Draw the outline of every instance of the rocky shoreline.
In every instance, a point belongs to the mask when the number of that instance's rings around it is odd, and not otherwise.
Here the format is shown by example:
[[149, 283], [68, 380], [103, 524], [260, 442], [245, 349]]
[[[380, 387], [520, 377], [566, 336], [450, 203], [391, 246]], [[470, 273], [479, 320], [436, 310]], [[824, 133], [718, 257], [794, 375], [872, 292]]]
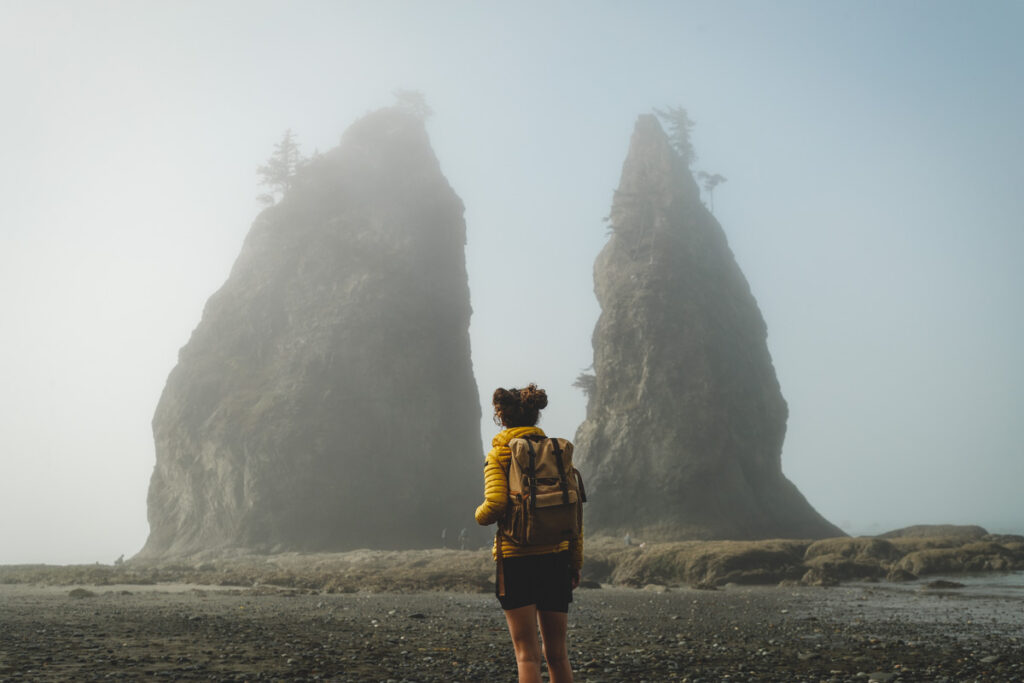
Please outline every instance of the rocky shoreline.
[[849, 581], [913, 582], [934, 575], [995, 571], [1000, 572], [1024, 570], [1024, 536], [991, 534], [977, 526], [909, 527], [876, 537], [842, 537], [814, 541], [782, 539], [755, 541], [688, 541], [627, 548], [603, 538], [588, 546], [588, 565], [585, 570], [615, 584], [641, 586], [652, 583], [701, 587], [719, 587], [727, 584], [836, 586]]
[[[931, 576], [975, 572], [1024, 570], [1024, 535], [991, 535], [980, 527], [916, 527], [908, 530], [913, 536], [893, 531], [883, 537], [847, 537], [819, 540], [701, 541], [649, 544], [602, 537], [587, 540], [583, 576], [589, 585], [646, 586], [713, 588], [729, 585], [834, 586], [851, 581], [914, 582]], [[132, 560], [111, 565], [0, 565], [0, 584], [89, 585], [150, 585], [168, 583], [240, 587], [267, 586], [328, 593], [449, 591], [456, 592], [490, 592], [494, 569], [489, 549], [467, 550], [436, 549], [399, 551], [361, 550], [339, 553], [287, 553], [263, 555], [244, 553], [203, 555], [161, 560]]]

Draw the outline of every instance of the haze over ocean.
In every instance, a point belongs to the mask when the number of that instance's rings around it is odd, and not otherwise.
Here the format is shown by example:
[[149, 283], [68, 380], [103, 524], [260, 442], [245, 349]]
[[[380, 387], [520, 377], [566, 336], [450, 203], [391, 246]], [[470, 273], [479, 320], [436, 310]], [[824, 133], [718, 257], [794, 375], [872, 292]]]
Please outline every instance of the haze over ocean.
[[[259, 207], [256, 170], [288, 127], [308, 152], [331, 149], [347, 126], [370, 109], [390, 105], [395, 88], [420, 90], [435, 112], [427, 127], [445, 176], [466, 205], [474, 371], [485, 407], [493, 387], [539, 382], [552, 398], [541, 427], [570, 438], [583, 418], [586, 400], [571, 383], [591, 362], [590, 336], [598, 314], [590, 276], [635, 118], [655, 107], [684, 106], [695, 121], [696, 168], [729, 178], [715, 192], [715, 210], [768, 324], [770, 350], [790, 414], [782, 469], [821, 514], [847, 531], [872, 533], [919, 523], [977, 523], [994, 531], [1023, 532], [1024, 365], [1018, 352], [1024, 331], [1024, 220], [1024, 92], [1023, 4], [1006, 0], [984, 3], [653, 2], [637, 3], [303, 2], [143, 3], [86, 0], [0, 4], [0, 74], [9, 98], [0, 112], [0, 142], [9, 161], [0, 171], [0, 307], [6, 314], [0, 353], [0, 563], [108, 561], [137, 552], [147, 537], [146, 492], [155, 457], [149, 422], [168, 374], [212, 293], [224, 282]], [[565, 334], [525, 341], [509, 333], [509, 321], [523, 313], [561, 321]], [[480, 428], [487, 444], [494, 430], [486, 411]]]

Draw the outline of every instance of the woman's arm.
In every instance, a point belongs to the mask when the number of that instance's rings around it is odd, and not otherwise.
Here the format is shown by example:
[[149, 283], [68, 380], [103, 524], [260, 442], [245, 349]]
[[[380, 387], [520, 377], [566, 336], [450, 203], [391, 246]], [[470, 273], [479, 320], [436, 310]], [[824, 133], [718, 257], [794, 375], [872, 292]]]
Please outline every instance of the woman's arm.
[[506, 508], [508, 501], [508, 485], [506, 472], [499, 460], [499, 455], [493, 450], [488, 456], [484, 470], [485, 500], [475, 511], [475, 517], [478, 524], [483, 525], [489, 525], [499, 520]]

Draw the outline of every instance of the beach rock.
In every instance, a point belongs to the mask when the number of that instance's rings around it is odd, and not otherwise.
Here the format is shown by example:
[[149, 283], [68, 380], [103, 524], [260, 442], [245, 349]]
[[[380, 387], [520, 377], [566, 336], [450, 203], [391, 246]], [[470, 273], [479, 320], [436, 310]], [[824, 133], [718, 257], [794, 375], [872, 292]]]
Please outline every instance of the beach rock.
[[1011, 549], [996, 543], [983, 541], [951, 547], [932, 548], [910, 552], [896, 564], [895, 568], [905, 570], [917, 575], [986, 571], [1007, 571], [1024, 569], [1024, 551]]
[[751, 541], [683, 542], [654, 544], [643, 552], [636, 549], [624, 551], [613, 551], [606, 556], [601, 545], [593, 549], [595, 555], [605, 558], [614, 567], [610, 577], [613, 583], [639, 587], [649, 584], [722, 586], [730, 583], [746, 585], [773, 585], [788, 579], [797, 580], [807, 572], [801, 561], [808, 542], [781, 540]]
[[800, 583], [804, 585], [830, 587], [839, 585], [840, 581], [835, 568], [831, 566], [823, 566], [819, 567], [812, 567], [800, 578]]
[[585, 561], [580, 573], [584, 579], [588, 579], [600, 582], [609, 580], [612, 574], [616, 561], [615, 552], [608, 552], [608, 545], [604, 544], [604, 551], [597, 553], [592, 552], [595, 546], [592, 539], [587, 539], [585, 543]]
[[843, 581], [862, 580], [877, 580], [886, 575], [887, 570], [876, 562], [868, 562], [840, 559], [834, 559], [828, 556], [823, 556], [804, 563], [809, 569], [802, 579], [803, 583], [810, 585], [822, 585], [823, 581], [831, 585], [836, 585]]
[[819, 540], [809, 545], [805, 553], [805, 560], [813, 560], [821, 557], [840, 558], [850, 560], [882, 562], [890, 562], [900, 559], [902, 553], [891, 543], [876, 538], [866, 537], [859, 537], [853, 538], [845, 537]]
[[894, 672], [875, 672], [867, 675], [868, 683], [888, 683], [894, 680], [898, 677], [898, 674]]
[[931, 536], [929, 537], [903, 537], [893, 538], [888, 540], [903, 556], [921, 550], [948, 548], [958, 548], [975, 540], [970, 537], [964, 536]]
[[886, 580], [892, 582], [909, 582], [918, 580], [918, 577], [914, 574], [905, 570], [894, 567], [890, 569], [886, 575]]
[[812, 543], [804, 554], [804, 564], [810, 568], [802, 579], [803, 583], [810, 585], [835, 585], [842, 581], [857, 580], [876, 580], [886, 575], [890, 564], [902, 558], [902, 553], [889, 542], [874, 538], [860, 538], [825, 539]]
[[471, 366], [468, 329], [471, 311], [465, 263], [463, 205], [442, 174], [421, 120], [397, 108], [373, 112], [351, 126], [337, 148], [313, 158], [296, 176], [291, 190], [257, 217], [226, 282], [208, 301], [201, 319], [169, 377], [153, 419], [156, 459], [148, 496], [149, 535], [141, 559], [232, 549], [278, 551], [439, 546], [441, 531], [470, 527], [480, 484], [479, 400]]
[[767, 328], [750, 288], [732, 253], [720, 225], [701, 202], [697, 183], [652, 114], [638, 119], [609, 216], [611, 235], [594, 266], [595, 292], [602, 310], [593, 334], [594, 375], [581, 377], [580, 385], [588, 392], [587, 416], [576, 435], [577, 460], [591, 494], [587, 512], [587, 529], [654, 540], [705, 539], [816, 538], [844, 536], [843, 532], [820, 516], [781, 471], [781, 454], [788, 415], [766, 342]]
[[1019, 551], [1024, 550], [1024, 535], [1014, 534], [988, 534], [980, 540], [996, 543], [1011, 551]]
[[950, 537], [979, 539], [989, 534], [983, 527], [975, 525], [913, 525], [884, 533], [876, 536], [883, 539], [906, 538], [919, 538]]

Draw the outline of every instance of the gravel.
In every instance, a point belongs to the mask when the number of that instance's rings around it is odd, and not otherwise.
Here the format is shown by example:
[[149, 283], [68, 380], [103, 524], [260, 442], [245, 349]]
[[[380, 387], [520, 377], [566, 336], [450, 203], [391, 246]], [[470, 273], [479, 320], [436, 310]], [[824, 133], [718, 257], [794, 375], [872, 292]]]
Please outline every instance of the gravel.
[[[332, 594], [267, 587], [233, 589], [181, 586], [91, 586], [87, 589], [0, 584], [0, 681], [133, 680], [465, 682], [515, 680], [515, 662], [502, 613], [492, 595], [476, 593], [364, 593]], [[872, 681], [1024, 681], [1024, 612], [1021, 600], [858, 586], [833, 588], [757, 588], [730, 586], [722, 590], [604, 588], [578, 591], [570, 612], [570, 651], [577, 682], [704, 681], [795, 681], [868, 683]]]

